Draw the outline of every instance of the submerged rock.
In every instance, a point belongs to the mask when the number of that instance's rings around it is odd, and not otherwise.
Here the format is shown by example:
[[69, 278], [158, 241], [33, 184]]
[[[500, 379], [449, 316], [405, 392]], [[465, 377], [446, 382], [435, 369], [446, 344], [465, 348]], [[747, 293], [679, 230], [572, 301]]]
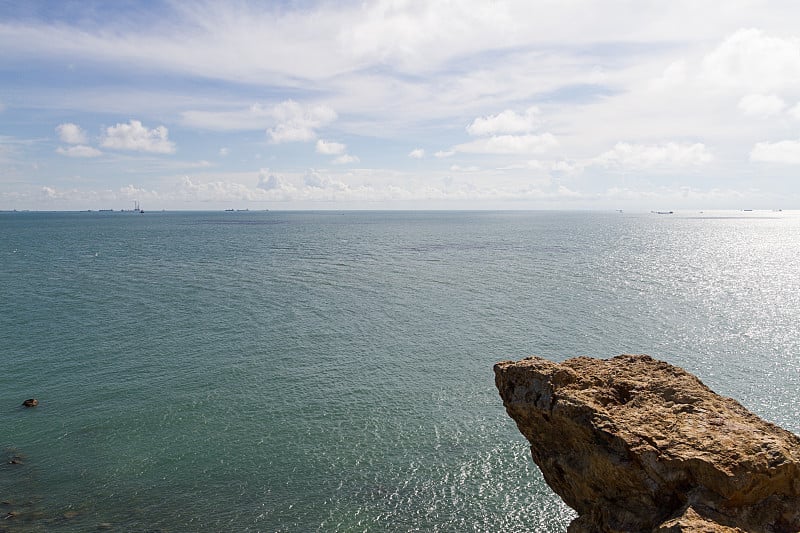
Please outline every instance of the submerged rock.
[[623, 355], [607, 360], [580, 357], [559, 364], [537, 357], [495, 364], [496, 384], [507, 411], [531, 445], [532, 456], [551, 488], [580, 515], [569, 526], [570, 533], [653, 532], [714, 532], [795, 533], [800, 531], [800, 438], [752, 414], [734, 400], [717, 395], [689, 372], [645, 355]]
[[38, 406], [39, 403], [38, 399], [32, 398], [31, 399], [27, 399], [23, 401], [22, 406], [27, 407], [34, 407]]

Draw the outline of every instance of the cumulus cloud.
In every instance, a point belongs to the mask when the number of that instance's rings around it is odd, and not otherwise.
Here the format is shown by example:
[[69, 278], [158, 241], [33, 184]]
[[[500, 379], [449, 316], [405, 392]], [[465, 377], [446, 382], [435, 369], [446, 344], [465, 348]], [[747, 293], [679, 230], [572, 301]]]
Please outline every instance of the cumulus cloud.
[[258, 200], [260, 195], [259, 191], [240, 183], [226, 180], [208, 181], [196, 181], [186, 175], [181, 182], [177, 198], [184, 200], [194, 200], [202, 202], [233, 201], [251, 201]]
[[326, 181], [324, 177], [318, 172], [312, 169], [305, 174], [303, 178], [303, 181], [306, 186], [317, 188], [324, 188]]
[[536, 107], [532, 105], [521, 114], [509, 109], [497, 114], [477, 118], [465, 129], [469, 135], [484, 137], [479, 139], [454, 146], [451, 152], [437, 152], [437, 157], [444, 157], [456, 152], [467, 153], [514, 155], [540, 154], [559, 145], [558, 141], [554, 135], [548, 132], [540, 134], [531, 133], [538, 125], [538, 115], [541, 111]]
[[338, 165], [343, 164], [356, 163], [360, 161], [358, 157], [351, 155], [347, 154], [343, 154], [335, 158], [332, 162]]
[[68, 147], [58, 147], [56, 152], [67, 157], [88, 158], [96, 157], [102, 155], [101, 151], [93, 147], [84, 145], [76, 145]]
[[272, 143], [277, 143], [303, 141], [309, 141], [316, 138], [316, 130], [329, 124], [337, 118], [336, 112], [328, 106], [322, 105], [304, 106], [294, 101], [289, 100], [275, 106], [272, 110], [272, 114], [277, 123], [271, 128], [267, 129], [267, 133]]
[[329, 176], [324, 175], [320, 172], [311, 168], [303, 177], [303, 182], [306, 187], [317, 189], [325, 189], [331, 191], [344, 191], [349, 187], [344, 183]]
[[489, 116], [476, 118], [466, 129], [467, 133], [474, 136], [480, 136], [502, 134], [509, 134], [528, 133], [535, 129], [538, 125], [538, 116], [540, 112], [537, 107], [533, 106], [527, 109], [521, 114], [511, 110], [506, 110], [498, 114]]
[[269, 172], [269, 169], [262, 169], [259, 174], [257, 185], [256, 184], [257, 188], [268, 191], [273, 190], [280, 190], [283, 186], [280, 178], [275, 174]]
[[119, 123], [106, 129], [105, 135], [101, 143], [103, 147], [114, 149], [166, 154], [175, 153], [175, 144], [168, 139], [168, 129], [162, 125], [152, 129], [147, 129], [139, 120], [130, 120], [129, 123]]
[[101, 156], [102, 152], [96, 148], [86, 145], [87, 140], [87, 136], [84, 130], [74, 123], [62, 123], [55, 128], [60, 140], [65, 143], [72, 145], [68, 147], [57, 147], [56, 153], [69, 157], [78, 158], [91, 158]]
[[345, 153], [346, 149], [346, 145], [341, 143], [325, 141], [321, 139], [316, 142], [316, 153], [326, 155], [339, 155]]
[[500, 154], [539, 154], [544, 152], [557, 146], [558, 142], [555, 136], [549, 133], [545, 133], [540, 135], [529, 134], [523, 135], [499, 135], [481, 139], [457, 145], [453, 147], [453, 151], [465, 153]]
[[767, 142], [760, 142], [755, 145], [750, 154], [750, 161], [763, 162], [778, 163], [795, 165], [800, 164], [800, 140], [785, 140], [773, 143]]
[[800, 120], [800, 103], [799, 103], [794, 106], [788, 110], [789, 115], [795, 119]]
[[613, 148], [596, 158], [595, 163], [605, 167], [635, 169], [648, 169], [660, 167], [680, 167], [701, 165], [711, 162], [713, 157], [703, 143], [688, 144], [681, 144], [672, 142], [664, 144], [654, 145], [637, 144], [622, 142], [618, 142]]
[[765, 94], [750, 94], [741, 98], [738, 104], [738, 108], [744, 115], [759, 118], [765, 118], [780, 114], [786, 106], [785, 102], [779, 97], [773, 94], [763, 95]]
[[364, 192], [357, 187], [353, 188], [336, 177], [325, 174], [315, 169], [309, 169], [302, 175], [279, 176], [268, 169], [261, 169], [259, 176], [256, 194], [259, 200], [280, 201], [303, 201], [307, 200], [316, 201], [329, 201], [337, 199], [346, 199], [361, 198]]
[[434, 156], [437, 158], [445, 158], [453, 156], [456, 152], [452, 150], [448, 151], [443, 151], [441, 150], [436, 152], [435, 151]]
[[360, 158], [346, 153], [347, 148], [345, 144], [334, 142], [325, 141], [321, 139], [317, 141], [315, 149], [317, 153], [325, 155], [334, 155], [339, 156], [330, 161], [334, 164], [338, 165], [358, 162]]
[[416, 159], [423, 159], [425, 155], [425, 150], [421, 148], [417, 148], [417, 149], [412, 150], [408, 155], [409, 158]]
[[87, 141], [86, 133], [77, 125], [73, 123], [64, 123], [56, 126], [56, 131], [58, 134], [61, 141], [70, 144], [85, 144]]

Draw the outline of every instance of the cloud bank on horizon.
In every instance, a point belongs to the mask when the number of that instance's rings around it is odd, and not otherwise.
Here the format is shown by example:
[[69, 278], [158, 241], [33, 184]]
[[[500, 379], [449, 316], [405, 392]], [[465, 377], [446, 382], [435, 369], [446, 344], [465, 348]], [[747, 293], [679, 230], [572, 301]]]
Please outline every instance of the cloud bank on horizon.
[[154, 2], [4, 3], [0, 9], [0, 90], [0, 209], [68, 209], [129, 208], [135, 199], [148, 209], [215, 209], [225, 207], [285, 209], [332, 208], [424, 208], [625, 209], [800, 208], [800, 29], [800, 5], [787, 1], [752, 0], [722, 3], [700, 0], [603, 2], [392, 0], [361, 2]]

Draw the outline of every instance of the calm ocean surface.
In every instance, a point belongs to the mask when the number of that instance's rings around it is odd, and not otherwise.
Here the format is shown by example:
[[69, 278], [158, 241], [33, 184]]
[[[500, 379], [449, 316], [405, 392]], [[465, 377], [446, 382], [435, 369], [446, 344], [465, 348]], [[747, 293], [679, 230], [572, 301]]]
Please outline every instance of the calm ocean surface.
[[[0, 213], [0, 520], [2, 531], [309, 531], [562, 532], [574, 514], [547, 488], [494, 388], [492, 364], [535, 354], [558, 360], [579, 355], [608, 357], [623, 353], [647, 353], [693, 371], [717, 392], [734, 397], [756, 413], [797, 433], [800, 423], [800, 212], [677, 213], [673, 215], [562, 212], [265, 212], [145, 213]], [[35, 410], [18, 407], [29, 396], [41, 400]], [[6, 464], [15, 456], [24, 464]]]

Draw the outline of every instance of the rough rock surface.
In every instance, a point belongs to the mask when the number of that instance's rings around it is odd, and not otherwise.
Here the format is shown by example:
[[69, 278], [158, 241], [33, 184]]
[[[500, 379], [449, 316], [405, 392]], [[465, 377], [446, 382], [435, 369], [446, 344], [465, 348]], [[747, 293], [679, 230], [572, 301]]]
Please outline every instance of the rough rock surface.
[[532, 456], [551, 488], [580, 515], [568, 527], [569, 533], [642, 532], [716, 532], [793, 533], [800, 532], [800, 438], [752, 414], [734, 400], [717, 395], [689, 372], [645, 355], [624, 355], [606, 360], [578, 357], [559, 364], [537, 357], [495, 364], [496, 384], [507, 411], [531, 445]]

